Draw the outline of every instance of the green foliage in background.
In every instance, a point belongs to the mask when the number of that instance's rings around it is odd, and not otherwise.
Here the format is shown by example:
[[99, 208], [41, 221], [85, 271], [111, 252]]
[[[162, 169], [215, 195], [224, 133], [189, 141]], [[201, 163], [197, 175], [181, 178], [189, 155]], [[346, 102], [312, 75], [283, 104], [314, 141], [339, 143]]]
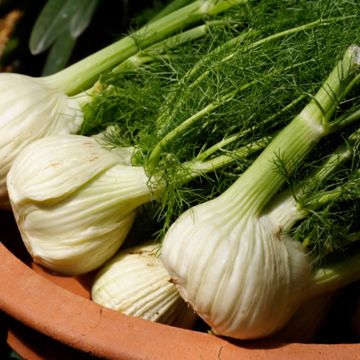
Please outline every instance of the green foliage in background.
[[55, 0], [48, 0], [39, 15], [35, 23], [30, 36], [29, 45], [31, 53], [35, 55], [50, 49], [43, 70], [43, 75], [47, 75], [55, 72], [65, 67], [71, 55], [72, 51], [79, 36], [83, 33], [90, 23], [96, 10], [99, 0], [70, 0], [62, 2]]

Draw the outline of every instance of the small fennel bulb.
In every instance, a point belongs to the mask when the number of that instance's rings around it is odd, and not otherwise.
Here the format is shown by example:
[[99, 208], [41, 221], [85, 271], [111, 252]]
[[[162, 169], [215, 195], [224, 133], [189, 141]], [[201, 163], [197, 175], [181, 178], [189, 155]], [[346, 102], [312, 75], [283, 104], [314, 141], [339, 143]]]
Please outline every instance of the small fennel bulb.
[[101, 305], [131, 316], [140, 317], [147, 320], [159, 322], [181, 327], [188, 328], [192, 327], [197, 317], [193, 310], [186, 304], [180, 296], [174, 284], [170, 283], [170, 278], [163, 266], [159, 256], [159, 245], [152, 242], [147, 242], [140, 245], [122, 250], [106, 263], [98, 272], [93, 283], [91, 291], [93, 301]]
[[0, 75], [0, 91], [1, 95], [0, 100], [2, 104], [0, 114], [0, 207], [5, 207], [7, 201], [6, 176], [12, 163], [16, 157], [25, 146], [33, 141], [46, 136], [57, 134], [68, 134], [75, 133], [79, 130], [83, 120], [83, 114], [79, 102], [74, 98], [68, 96], [58, 89], [46, 78], [35, 78], [19, 74], [4, 73]]
[[54, 271], [66, 274], [79, 274], [91, 271], [99, 267], [115, 253], [124, 240], [134, 221], [136, 208], [151, 199], [152, 195], [147, 184], [148, 179], [142, 167], [131, 167], [129, 149], [108, 150], [99, 144], [96, 139], [78, 135], [59, 135], [44, 138], [34, 142], [26, 147], [15, 160], [8, 174], [7, 183], [11, 205], [23, 240], [34, 261]]

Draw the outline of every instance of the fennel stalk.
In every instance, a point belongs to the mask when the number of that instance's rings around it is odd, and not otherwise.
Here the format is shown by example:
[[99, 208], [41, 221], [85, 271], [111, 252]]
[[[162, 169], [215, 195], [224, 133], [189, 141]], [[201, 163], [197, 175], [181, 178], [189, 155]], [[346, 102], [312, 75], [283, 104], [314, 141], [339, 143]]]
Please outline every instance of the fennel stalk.
[[[275, 165], [279, 158], [290, 174], [300, 167], [305, 157], [323, 137], [329, 134], [333, 127], [332, 119], [340, 101], [346, 94], [345, 90], [355, 76], [360, 67], [360, 47], [352, 46], [345, 53], [316, 94], [297, 116], [279, 133], [234, 184], [218, 197], [188, 210], [175, 221], [165, 236], [162, 249], [162, 259], [165, 266], [183, 297], [212, 328], [215, 333], [242, 339], [248, 339], [266, 336], [280, 329], [288, 320], [311, 292], [311, 262], [299, 244], [282, 232], [282, 224], [264, 210], [285, 183], [285, 178]], [[336, 123], [336, 130], [341, 129], [341, 124]]]

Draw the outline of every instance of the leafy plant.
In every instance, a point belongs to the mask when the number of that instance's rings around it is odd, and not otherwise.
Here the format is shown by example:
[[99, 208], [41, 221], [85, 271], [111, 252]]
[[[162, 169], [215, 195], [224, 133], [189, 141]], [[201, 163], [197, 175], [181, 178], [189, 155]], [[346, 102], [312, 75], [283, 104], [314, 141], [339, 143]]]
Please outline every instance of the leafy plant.
[[36, 55], [50, 49], [46, 62], [43, 69], [43, 75], [47, 75], [55, 72], [65, 67], [69, 59], [78, 37], [83, 33], [90, 23], [98, 5], [99, 0], [69, 0], [62, 2], [55, 0], [48, 0], [39, 15], [32, 30], [29, 42], [29, 46], [32, 54]]

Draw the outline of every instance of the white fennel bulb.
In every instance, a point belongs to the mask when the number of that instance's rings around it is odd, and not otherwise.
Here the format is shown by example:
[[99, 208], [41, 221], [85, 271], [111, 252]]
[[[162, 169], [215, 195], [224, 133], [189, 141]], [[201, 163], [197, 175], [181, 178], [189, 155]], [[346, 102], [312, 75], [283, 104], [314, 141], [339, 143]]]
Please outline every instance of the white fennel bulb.
[[[0, 209], [9, 207], [5, 184], [7, 172], [16, 155], [30, 142], [45, 136], [55, 134], [76, 133], [83, 118], [77, 102], [67, 96], [84, 95], [96, 82], [101, 74], [114, 68], [125, 60], [137, 54], [140, 50], [137, 39], [141, 39], [141, 50], [168, 38], [186, 25], [190, 26], [229, 9], [247, 2], [246, 0], [218, 1], [208, 1], [204, 7], [204, 0], [197, 0], [178, 9], [171, 6], [165, 10], [165, 15], [145, 25], [134, 32], [105, 47], [60, 71], [47, 77], [35, 78], [19, 74], [0, 74]], [[117, 72], [122, 71], [118, 67]]]
[[[306, 299], [333, 289], [354, 277], [350, 268], [340, 274], [337, 268], [313, 271], [310, 259], [300, 244], [293, 241], [286, 233], [298, 214], [289, 198], [279, 202], [274, 200], [285, 182], [284, 174], [278, 169], [279, 159], [289, 175], [300, 167], [304, 159], [324, 136], [341, 128], [340, 122], [332, 121], [339, 102], [356, 83], [360, 62], [360, 49], [355, 45], [348, 49], [315, 95], [303, 109], [269, 144], [246, 171], [219, 197], [188, 210], [175, 221], [165, 236], [162, 248], [162, 260], [173, 281], [177, 286], [182, 296], [211, 327], [215, 333], [241, 339], [252, 339], [271, 335], [284, 326]], [[276, 210], [272, 209], [273, 200]]]
[[79, 274], [91, 271], [99, 267], [116, 252], [124, 240], [134, 221], [135, 209], [143, 203], [149, 201], [152, 196], [147, 184], [148, 178], [142, 167], [135, 167], [130, 165], [129, 149], [110, 151], [99, 144], [96, 139], [77, 135], [65, 135], [61, 136], [50, 136], [34, 142], [25, 148], [16, 159], [8, 174], [7, 183], [11, 205], [23, 240], [34, 261], [56, 272], [67, 274]]
[[122, 250], [111, 259], [98, 271], [93, 284], [91, 292], [93, 301], [101, 305], [131, 316], [139, 317], [147, 320], [159, 322], [186, 328], [192, 328], [197, 317], [194, 311], [183, 301], [165, 269], [159, 257], [159, 245], [152, 242], [148, 242], [134, 247]]
[[[309, 283], [310, 265], [306, 255], [298, 243], [280, 234], [279, 229], [265, 216], [255, 220], [249, 216], [240, 220], [236, 213], [240, 210], [221, 197], [195, 207], [184, 213], [173, 225], [165, 236], [162, 251], [162, 260], [173, 281], [177, 286], [182, 296], [211, 327], [215, 333], [242, 339], [251, 339], [269, 335], [282, 327], [301, 303], [302, 299], [299, 295], [305, 291]], [[273, 311], [275, 307], [282, 311]]]
[[79, 102], [74, 98], [67, 96], [61, 91], [57, 90], [47, 78], [35, 78], [18, 74], [4, 73], [0, 75], [0, 91], [1, 95], [0, 100], [1, 105], [0, 118], [0, 206], [5, 207], [7, 202], [6, 177], [12, 163], [16, 157], [26, 145], [40, 138], [51, 135], [76, 133], [79, 129], [83, 120], [83, 114]]

